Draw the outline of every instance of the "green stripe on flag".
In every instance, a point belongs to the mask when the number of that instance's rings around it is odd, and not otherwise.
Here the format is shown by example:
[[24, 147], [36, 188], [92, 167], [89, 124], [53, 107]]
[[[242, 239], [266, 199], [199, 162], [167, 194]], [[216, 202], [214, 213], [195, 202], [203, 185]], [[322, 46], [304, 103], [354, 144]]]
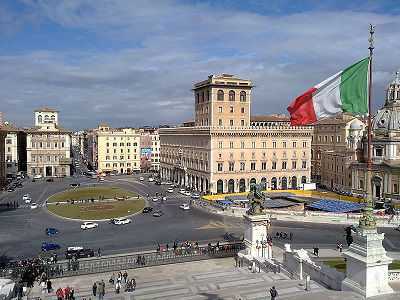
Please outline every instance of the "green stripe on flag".
[[350, 66], [343, 71], [341, 75], [340, 92], [340, 97], [344, 113], [345, 112], [359, 114], [364, 114], [368, 113], [367, 96], [367, 74], [369, 66], [369, 57], [360, 61], [355, 64]]

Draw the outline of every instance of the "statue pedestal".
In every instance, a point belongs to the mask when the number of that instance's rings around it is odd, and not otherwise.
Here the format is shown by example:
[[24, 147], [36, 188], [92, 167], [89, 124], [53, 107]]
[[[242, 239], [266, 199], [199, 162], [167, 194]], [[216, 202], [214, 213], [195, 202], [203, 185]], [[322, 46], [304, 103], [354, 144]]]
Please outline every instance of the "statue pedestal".
[[[268, 259], [272, 259], [272, 250], [271, 246], [266, 243], [267, 237], [267, 231], [269, 222], [269, 218], [265, 215], [254, 215], [244, 214], [243, 218], [245, 226], [245, 230], [244, 241], [247, 253], [254, 257], [260, 257], [262, 256]], [[262, 247], [264, 242], [264, 248]]]
[[382, 245], [384, 234], [378, 234], [376, 229], [359, 229], [353, 236], [354, 240], [350, 247], [348, 252], [343, 253], [346, 259], [347, 273], [346, 279], [342, 283], [342, 291], [353, 291], [365, 297], [368, 297], [392, 293], [394, 292], [388, 284], [388, 266], [392, 261], [392, 259], [386, 255], [386, 251]]

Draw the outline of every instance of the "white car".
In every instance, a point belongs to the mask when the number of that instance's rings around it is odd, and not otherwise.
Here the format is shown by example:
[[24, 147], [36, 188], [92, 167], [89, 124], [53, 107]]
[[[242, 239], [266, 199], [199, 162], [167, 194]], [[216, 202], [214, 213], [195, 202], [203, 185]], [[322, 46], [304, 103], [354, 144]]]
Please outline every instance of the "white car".
[[24, 199], [25, 203], [30, 203], [31, 202], [31, 198], [29, 194], [25, 194], [22, 199], [23, 201]]
[[117, 225], [123, 225], [128, 224], [132, 222], [130, 219], [122, 218], [117, 218], [115, 219], [114, 220], [114, 224]]
[[144, 181], [144, 177], [140, 177], [139, 179], [140, 181]]
[[180, 204], [180, 209], [185, 210], [189, 210], [190, 208], [188, 204], [182, 204], [181, 206]]
[[169, 185], [173, 184], [171, 183], [173, 182], [168, 181], [164, 184]]
[[76, 251], [83, 250], [83, 247], [79, 246], [70, 246], [72, 247], [68, 247], [67, 250], [68, 251]]
[[31, 205], [31, 209], [37, 209], [38, 208], [38, 204], [36, 203], [32, 203]]
[[159, 200], [159, 198], [157, 197], [153, 197], [152, 200], [154, 202], [158, 202]]
[[99, 180], [100, 181], [105, 181], [104, 177], [100, 177]]
[[154, 178], [150, 177], [148, 179], [149, 182], [153, 182], [154, 180]]
[[179, 191], [179, 193], [183, 194], [187, 191], [183, 188], [181, 188]]
[[86, 229], [90, 229], [98, 227], [98, 224], [93, 222], [85, 222], [81, 225], [81, 229], [85, 230]]
[[186, 196], [191, 196], [191, 193], [188, 191], [186, 191], [182, 194]]
[[174, 192], [173, 188], [169, 188], [168, 187], [167, 192], [172, 193]]
[[33, 177], [33, 179], [41, 179], [42, 177], [42, 175], [40, 174], [35, 174]]
[[200, 195], [195, 193], [190, 196], [194, 199], [199, 199], [200, 197]]

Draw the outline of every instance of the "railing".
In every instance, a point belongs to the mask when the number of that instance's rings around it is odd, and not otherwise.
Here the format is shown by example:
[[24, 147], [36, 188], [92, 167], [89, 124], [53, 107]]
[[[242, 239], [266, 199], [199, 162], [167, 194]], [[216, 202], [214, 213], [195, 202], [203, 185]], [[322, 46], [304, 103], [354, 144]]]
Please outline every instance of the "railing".
[[389, 270], [388, 273], [388, 280], [389, 282], [396, 281], [400, 281], [400, 270], [398, 269], [396, 270]]
[[[43, 265], [44, 271], [49, 278], [67, 277], [70, 276], [91, 274], [153, 266], [195, 261], [218, 258], [233, 257], [241, 250], [245, 248], [243, 243], [239, 242], [220, 245], [219, 247], [204, 247], [184, 248], [178, 247], [177, 250], [173, 250], [158, 252], [150, 252], [94, 258], [71, 261], [67, 261], [54, 264], [47, 264]], [[9, 268], [7, 269], [0, 269], [0, 277], [12, 278], [15, 279], [20, 278], [26, 268]]]

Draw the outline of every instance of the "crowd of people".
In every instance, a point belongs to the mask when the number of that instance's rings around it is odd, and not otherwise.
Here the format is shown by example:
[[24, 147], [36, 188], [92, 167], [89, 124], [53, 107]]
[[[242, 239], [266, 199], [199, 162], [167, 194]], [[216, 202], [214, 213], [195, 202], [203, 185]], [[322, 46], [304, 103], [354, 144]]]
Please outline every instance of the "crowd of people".
[[293, 238], [293, 234], [291, 231], [289, 234], [285, 232], [276, 232], [275, 237], [278, 239], [285, 239], [292, 240]]

